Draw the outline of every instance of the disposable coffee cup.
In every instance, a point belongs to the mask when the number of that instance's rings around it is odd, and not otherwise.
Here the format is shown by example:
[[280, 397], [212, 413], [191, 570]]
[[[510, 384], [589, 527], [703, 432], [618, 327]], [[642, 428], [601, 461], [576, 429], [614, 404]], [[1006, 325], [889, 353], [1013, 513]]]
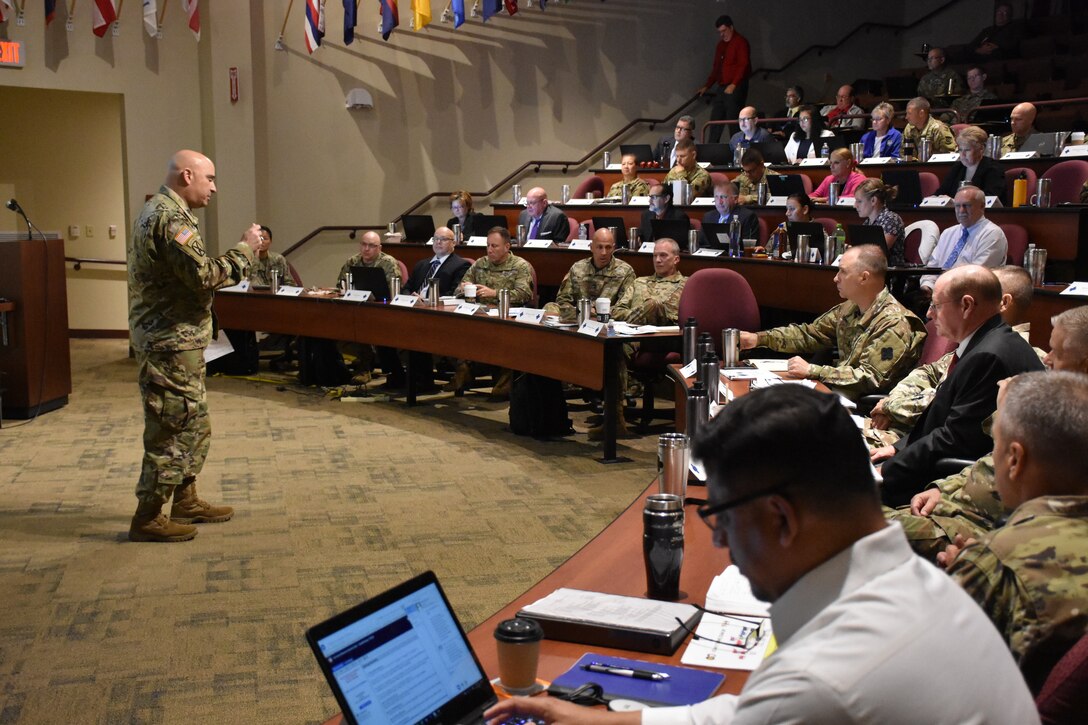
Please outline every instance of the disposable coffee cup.
[[610, 298], [604, 297], [598, 297], [594, 302], [594, 307], [595, 311], [598, 316], [608, 316], [610, 313], [611, 302]]
[[477, 285], [469, 283], [471, 284], [465, 284], [463, 288], [465, 300], [469, 302], [475, 302], [477, 294]]
[[499, 685], [510, 694], [525, 695], [536, 689], [536, 680], [540, 649], [540, 642], [545, 635], [541, 627], [535, 620], [523, 618], [515, 618], [501, 621], [494, 631], [499, 668]]

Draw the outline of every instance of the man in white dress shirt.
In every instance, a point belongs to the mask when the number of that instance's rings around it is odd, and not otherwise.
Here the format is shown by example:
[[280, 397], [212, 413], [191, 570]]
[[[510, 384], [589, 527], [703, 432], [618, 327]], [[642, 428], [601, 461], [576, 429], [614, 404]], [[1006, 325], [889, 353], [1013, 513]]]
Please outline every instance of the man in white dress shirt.
[[[694, 455], [706, 465], [710, 503], [697, 512], [711, 528], [715, 543], [730, 549], [730, 557], [750, 582], [755, 596], [772, 603], [770, 614], [779, 649], [752, 674], [739, 695], [721, 695], [692, 706], [614, 713], [588, 709], [552, 698], [519, 698], [503, 701], [484, 714], [494, 723], [515, 713], [548, 723], [623, 723], [705, 725], [772, 723], [1038, 723], [1033, 699], [999, 633], [965, 592], [940, 571], [912, 553], [899, 526], [884, 522], [863, 439], [837, 398], [791, 384], [759, 389], [727, 405], [696, 443]], [[960, 663], [951, 675], [933, 663]]]
[[[926, 267], [939, 267], [945, 270], [958, 266], [972, 264], [996, 269], [1006, 263], [1008, 243], [1003, 230], [985, 217], [985, 193], [975, 185], [959, 189], [954, 198], [955, 217], [959, 223], [943, 231], [936, 246], [925, 261]], [[927, 299], [931, 298], [937, 275], [925, 275], [920, 278], [920, 286]]]

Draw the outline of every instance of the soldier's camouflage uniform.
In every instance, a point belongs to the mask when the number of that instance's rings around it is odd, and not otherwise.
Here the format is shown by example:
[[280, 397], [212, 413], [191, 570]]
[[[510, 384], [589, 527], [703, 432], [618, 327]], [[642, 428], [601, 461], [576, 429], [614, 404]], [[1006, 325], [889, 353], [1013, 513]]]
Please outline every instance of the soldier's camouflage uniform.
[[127, 252], [130, 339], [136, 358], [145, 419], [143, 463], [135, 494], [142, 503], [166, 503], [175, 486], [192, 481], [202, 468], [208, 452], [211, 433], [207, 410], [203, 353], [213, 334], [212, 304], [214, 289], [239, 283], [247, 274], [254, 251], [242, 242], [218, 258], [208, 258], [198, 227], [198, 221], [185, 201], [164, 185], [145, 205], [134, 226]]
[[1001, 155], [1012, 152], [1019, 151], [1021, 147], [1030, 136], [1032, 132], [1021, 136], [1010, 133], [1002, 137], [1000, 151]]
[[634, 325], [674, 325], [678, 323], [679, 301], [687, 279], [680, 271], [664, 278], [656, 275], [636, 278], [633, 287], [629, 313], [626, 321]]
[[387, 279], [395, 276], [401, 279], [402, 284], [404, 279], [400, 269], [400, 265], [394, 257], [383, 252], [379, 252], [379, 256], [371, 263], [364, 262], [361, 254], [357, 254], [348, 259], [341, 268], [338, 277], [338, 284], [345, 280], [348, 272], [350, 272], [352, 267], [378, 267], [383, 270]]
[[629, 182], [619, 181], [615, 182], [610, 188], [606, 197], [622, 198], [622, 190], [624, 186], [629, 186], [629, 197], [644, 196], [649, 196], [649, 188], [647, 183], [640, 178], [637, 178]]
[[912, 368], [920, 356], [926, 335], [924, 323], [915, 315], [901, 306], [887, 290], [883, 288], [868, 310], [862, 312], [854, 302], [846, 301], [825, 313], [811, 323], [790, 325], [758, 333], [758, 345], [782, 352], [809, 353], [836, 347], [839, 354], [839, 366], [812, 365], [808, 377], [821, 382], [852, 399], [889, 389]]
[[575, 262], [562, 281], [555, 303], [549, 303], [544, 307], [547, 314], [558, 314], [563, 321], [573, 321], [577, 319], [577, 300], [583, 298], [594, 300], [600, 297], [605, 297], [611, 300], [611, 317], [615, 320], [626, 320], [631, 308], [631, 302], [636, 275], [633, 269], [628, 263], [615, 257], [602, 269], [596, 269], [592, 257]]
[[696, 165], [691, 171], [685, 172], [683, 170], [677, 171], [675, 167], [667, 174], [664, 180], [665, 184], [678, 180], [687, 180], [691, 186], [693, 197], [704, 196], [709, 196], [712, 185], [712, 180], [708, 172], [700, 166]]
[[[932, 102], [943, 96], [962, 94], [964, 87], [963, 80], [957, 72], [951, 69], [945, 68], [938, 71], [927, 72], [920, 80], [917, 87], [917, 95], [924, 97]], [[952, 91], [949, 92], [949, 80], [952, 80]]]
[[955, 143], [954, 136], [948, 125], [931, 116], [921, 131], [909, 123], [903, 128], [904, 143], [908, 140], [914, 142], [915, 156], [919, 153], [919, 139], [928, 137], [931, 145], [930, 150], [932, 154], [955, 151]]
[[1031, 689], [1037, 693], [1052, 665], [1088, 631], [1088, 496], [1044, 496], [1024, 502], [1012, 512], [1004, 526], [986, 535], [976, 544], [964, 548], [949, 568], [949, 573], [982, 607], [1005, 638]]
[[[481, 285], [497, 290], [510, 289], [510, 307], [526, 306], [531, 301], [533, 293], [531, 264], [510, 252], [501, 264], [495, 265], [484, 255], [473, 263], [463, 278], [459, 290], [467, 283]], [[479, 302], [489, 304], [497, 304], [497, 297], [478, 297]]]
[[[738, 198], [737, 203], [742, 204], [755, 204], [758, 200], [758, 182], [753, 182], [749, 177], [747, 172], [742, 172], [733, 180], [738, 188]], [[765, 176], [760, 180], [764, 182]]]
[[279, 271], [279, 279], [281, 284], [294, 284], [287, 261], [283, 255], [269, 251], [266, 257], [262, 258], [258, 255], [254, 259], [249, 271], [249, 279], [253, 285], [266, 286], [271, 286], [272, 276], [272, 270]]
[[917, 554], [935, 563], [937, 554], [954, 542], [956, 535], [962, 535], [965, 539], [978, 538], [999, 526], [1008, 513], [999, 498], [994, 487], [994, 467], [992, 455], [987, 455], [958, 473], [930, 484], [927, 488], [939, 488], [942, 496], [929, 516], [912, 515], [909, 505], [896, 508], [883, 507], [887, 519], [900, 522], [910, 544]]

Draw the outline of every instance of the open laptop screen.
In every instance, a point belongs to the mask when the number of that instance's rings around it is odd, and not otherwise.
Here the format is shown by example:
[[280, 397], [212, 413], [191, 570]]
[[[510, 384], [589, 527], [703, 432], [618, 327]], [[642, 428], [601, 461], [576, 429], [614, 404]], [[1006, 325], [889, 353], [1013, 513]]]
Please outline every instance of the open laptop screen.
[[388, 725], [464, 722], [474, 720], [496, 700], [494, 692], [433, 573], [427, 572], [308, 630], [307, 638], [349, 722]]

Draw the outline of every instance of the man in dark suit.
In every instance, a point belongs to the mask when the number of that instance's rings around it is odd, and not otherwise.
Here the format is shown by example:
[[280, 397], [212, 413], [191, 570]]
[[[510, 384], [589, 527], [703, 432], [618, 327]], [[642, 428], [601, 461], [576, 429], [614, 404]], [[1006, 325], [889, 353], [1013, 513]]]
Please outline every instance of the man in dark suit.
[[1026, 341], [1002, 321], [999, 312], [1002, 294], [1000, 282], [990, 269], [976, 265], [964, 265], [950, 270], [939, 277], [934, 290], [929, 315], [936, 323], [938, 334], [959, 344], [952, 362], [933, 399], [909, 435], [893, 445], [875, 449], [871, 455], [872, 462], [881, 464], [884, 503], [892, 507], [905, 504], [928, 483], [938, 477], [936, 462], [945, 457], [977, 459], [993, 449], [993, 441], [983, 429], [983, 422], [995, 412], [999, 380], [1024, 372], [1044, 369], [1037, 355]]
[[660, 164], [662, 168], [670, 169], [676, 165], [676, 161], [674, 152], [676, 143], [682, 140], [694, 140], [694, 129], [695, 125], [693, 117], [689, 115], [685, 115], [678, 118], [672, 135], [665, 135], [661, 137], [654, 150], [654, 157]]
[[[739, 188], [734, 182], [728, 182], [714, 186], [714, 197], [715, 209], [706, 213], [702, 220], [702, 224], [730, 224], [734, 215], [739, 219], [741, 226], [741, 239], [759, 239], [759, 224], [757, 215], [752, 211], [738, 204]], [[704, 234], [701, 244], [705, 247], [722, 248], [723, 246], [716, 238], [711, 240]]]
[[649, 208], [642, 213], [640, 224], [640, 241], [645, 242], [656, 241], [653, 231], [652, 219], [666, 220], [675, 220], [686, 224], [685, 233], [690, 227], [690, 220], [685, 212], [673, 206], [671, 185], [654, 184], [649, 191]]
[[520, 213], [518, 223], [526, 227], [528, 239], [537, 239], [548, 240], [558, 243], [566, 242], [570, 234], [569, 222], [565, 214], [557, 208], [549, 204], [546, 191], [540, 187], [534, 187], [526, 194], [526, 209]]
[[432, 243], [434, 254], [433, 258], [420, 260], [414, 267], [402, 290], [407, 293], [414, 293], [424, 296], [429, 292], [429, 279], [437, 278], [440, 294], [444, 296], [453, 295], [462, 278], [471, 265], [470, 261], [454, 254], [455, 240], [453, 232], [447, 227], [439, 227], [432, 238]]

